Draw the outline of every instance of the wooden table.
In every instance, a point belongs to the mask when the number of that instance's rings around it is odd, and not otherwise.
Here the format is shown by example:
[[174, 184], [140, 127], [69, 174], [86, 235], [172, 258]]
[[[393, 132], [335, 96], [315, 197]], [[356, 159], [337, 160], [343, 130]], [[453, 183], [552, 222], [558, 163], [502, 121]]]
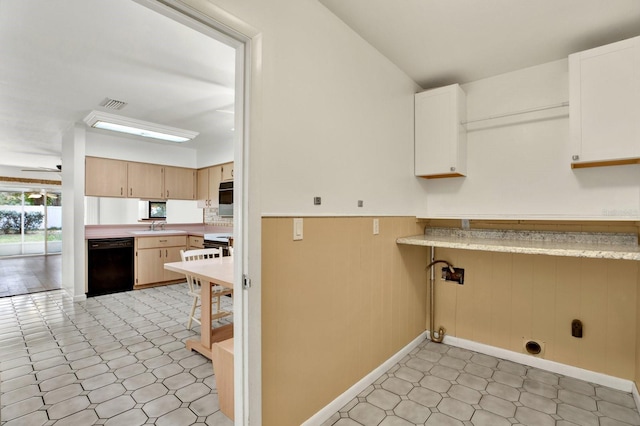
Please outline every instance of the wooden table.
[[229, 339], [233, 337], [233, 324], [229, 324], [219, 327], [211, 328], [211, 317], [212, 313], [211, 298], [211, 287], [215, 285], [223, 286], [229, 288], [233, 288], [234, 277], [233, 256], [183, 262], [175, 262], [163, 264], [165, 269], [184, 274], [190, 274], [198, 278], [203, 282], [209, 282], [210, 285], [201, 285], [201, 335], [200, 340], [189, 339], [186, 344], [187, 349], [197, 351], [210, 359], [212, 358], [212, 344], [218, 342]]

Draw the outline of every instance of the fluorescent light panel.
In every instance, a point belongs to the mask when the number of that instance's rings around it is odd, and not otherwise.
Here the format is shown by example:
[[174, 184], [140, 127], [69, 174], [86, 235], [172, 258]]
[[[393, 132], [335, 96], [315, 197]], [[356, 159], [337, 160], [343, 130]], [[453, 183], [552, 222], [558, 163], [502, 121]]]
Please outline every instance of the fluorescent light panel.
[[196, 137], [200, 133], [176, 128], [134, 119], [97, 111], [92, 111], [84, 120], [90, 127], [130, 134], [145, 137], [180, 143], [190, 140]]

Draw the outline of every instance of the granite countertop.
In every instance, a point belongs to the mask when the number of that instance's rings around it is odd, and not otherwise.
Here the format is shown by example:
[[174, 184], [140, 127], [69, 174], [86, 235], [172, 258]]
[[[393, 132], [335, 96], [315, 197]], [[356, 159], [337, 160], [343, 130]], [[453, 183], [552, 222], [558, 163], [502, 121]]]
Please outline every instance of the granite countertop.
[[472, 250], [528, 254], [538, 254], [558, 256], [611, 259], [640, 260], [640, 250], [636, 234], [538, 231], [490, 230], [465, 230], [449, 228], [427, 228], [424, 235], [397, 238], [397, 244], [440, 247]]

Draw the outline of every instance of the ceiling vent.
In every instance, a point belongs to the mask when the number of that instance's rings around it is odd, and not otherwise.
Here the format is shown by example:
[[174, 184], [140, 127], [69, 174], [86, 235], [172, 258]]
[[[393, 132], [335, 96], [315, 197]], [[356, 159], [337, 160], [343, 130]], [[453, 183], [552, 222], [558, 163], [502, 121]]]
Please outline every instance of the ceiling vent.
[[99, 105], [108, 109], [119, 110], [125, 107], [127, 104], [126, 102], [113, 99], [109, 98], [105, 98]]

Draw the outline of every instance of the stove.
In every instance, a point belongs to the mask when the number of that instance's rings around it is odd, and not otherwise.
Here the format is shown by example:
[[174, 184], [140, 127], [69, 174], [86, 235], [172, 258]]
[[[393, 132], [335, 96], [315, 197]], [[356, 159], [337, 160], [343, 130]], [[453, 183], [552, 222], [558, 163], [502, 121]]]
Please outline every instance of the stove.
[[204, 235], [204, 248], [222, 248], [224, 257], [229, 255], [229, 238], [233, 237], [233, 233], [209, 233]]

